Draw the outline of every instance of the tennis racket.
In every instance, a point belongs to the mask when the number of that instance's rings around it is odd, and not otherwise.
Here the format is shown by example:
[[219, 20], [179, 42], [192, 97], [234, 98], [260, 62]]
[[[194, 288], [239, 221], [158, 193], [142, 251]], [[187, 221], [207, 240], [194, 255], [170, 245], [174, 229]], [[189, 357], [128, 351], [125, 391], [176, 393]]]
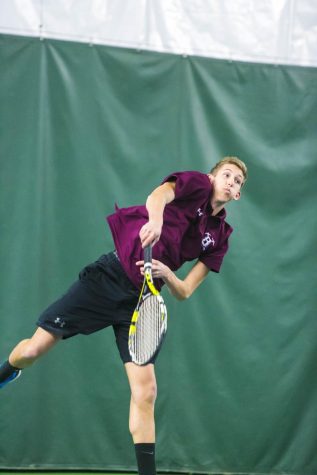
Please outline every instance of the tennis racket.
[[147, 246], [144, 250], [144, 279], [143, 284], [137, 305], [132, 317], [129, 332], [129, 340], [128, 345], [132, 361], [138, 365], [145, 365], [156, 355], [160, 348], [164, 339], [167, 329], [167, 310], [163, 299], [159, 292], [155, 287], [152, 276], [152, 250], [151, 246]]

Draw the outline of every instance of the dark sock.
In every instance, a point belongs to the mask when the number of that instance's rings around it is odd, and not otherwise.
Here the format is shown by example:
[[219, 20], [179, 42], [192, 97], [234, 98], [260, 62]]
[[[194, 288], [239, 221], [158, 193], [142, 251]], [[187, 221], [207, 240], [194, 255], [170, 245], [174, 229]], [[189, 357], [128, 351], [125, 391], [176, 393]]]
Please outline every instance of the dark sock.
[[156, 475], [155, 456], [155, 443], [136, 443], [135, 446], [135, 450], [138, 468], [139, 475]]
[[5, 361], [0, 367], [0, 382], [2, 382], [4, 381], [16, 371], [20, 370], [19, 369], [15, 367], [12, 366], [9, 362], [10, 361]]

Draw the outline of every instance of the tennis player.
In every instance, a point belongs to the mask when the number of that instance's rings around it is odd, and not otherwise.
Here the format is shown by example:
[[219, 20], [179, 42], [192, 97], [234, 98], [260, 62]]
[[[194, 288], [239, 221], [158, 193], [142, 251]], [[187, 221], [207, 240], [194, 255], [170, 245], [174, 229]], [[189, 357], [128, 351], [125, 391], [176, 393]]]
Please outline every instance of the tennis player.
[[[151, 244], [153, 248], [153, 275], [157, 289], [166, 284], [171, 294], [180, 300], [190, 297], [210, 271], [219, 272], [224, 256], [228, 249], [228, 240], [233, 228], [226, 222], [225, 205], [233, 200], [239, 200], [242, 187], [247, 178], [247, 167], [238, 157], [226, 157], [215, 165], [209, 174], [192, 171], [179, 172], [169, 175], [147, 198], [146, 205], [118, 209], [107, 218], [113, 236], [115, 251], [102, 256], [95, 262], [85, 267], [79, 274], [79, 278], [62, 297], [47, 308], [41, 315], [37, 323], [38, 328], [32, 337], [18, 343], [0, 369], [0, 388], [18, 378], [23, 370], [52, 348], [61, 340], [80, 334], [89, 334], [109, 326], [113, 327], [119, 352], [126, 369], [131, 391], [129, 426], [135, 446], [139, 475], [152, 475], [156, 474], [155, 461], [155, 431], [154, 408], [157, 390], [153, 359], [147, 366], [139, 366], [132, 363], [128, 348], [128, 335], [131, 318], [143, 281], [143, 248]], [[196, 261], [183, 281], [174, 273], [185, 261]]]

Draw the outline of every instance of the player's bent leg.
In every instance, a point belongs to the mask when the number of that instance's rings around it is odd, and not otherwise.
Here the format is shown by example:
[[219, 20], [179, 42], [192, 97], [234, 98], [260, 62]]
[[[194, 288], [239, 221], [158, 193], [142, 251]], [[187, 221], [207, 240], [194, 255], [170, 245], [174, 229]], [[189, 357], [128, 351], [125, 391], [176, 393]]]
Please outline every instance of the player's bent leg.
[[14, 348], [9, 357], [8, 361], [5, 361], [0, 367], [0, 388], [2, 388], [19, 377], [21, 373], [21, 370], [31, 365], [34, 361], [52, 348], [60, 339], [60, 338], [40, 328], [39, 327], [31, 339], [23, 340]]
[[154, 369], [154, 365], [150, 364], [145, 366], [138, 366], [133, 363], [126, 363], [125, 366], [129, 381], [131, 392], [129, 427], [134, 441], [139, 475], [156, 475], [155, 458], [155, 432], [154, 409], [157, 391], [156, 381]]
[[35, 360], [49, 351], [61, 338], [39, 327], [31, 338], [23, 340], [14, 348], [9, 357], [9, 363], [14, 367], [21, 369], [23, 369], [33, 364]]

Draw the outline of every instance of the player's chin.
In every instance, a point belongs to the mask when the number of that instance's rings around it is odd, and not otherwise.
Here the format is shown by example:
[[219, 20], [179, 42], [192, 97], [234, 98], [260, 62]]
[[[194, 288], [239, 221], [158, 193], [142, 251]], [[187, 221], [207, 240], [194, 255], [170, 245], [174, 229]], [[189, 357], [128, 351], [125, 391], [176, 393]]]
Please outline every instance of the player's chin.
[[229, 193], [224, 193], [222, 197], [222, 200], [224, 204], [225, 204], [229, 202], [233, 199], [233, 196]]

